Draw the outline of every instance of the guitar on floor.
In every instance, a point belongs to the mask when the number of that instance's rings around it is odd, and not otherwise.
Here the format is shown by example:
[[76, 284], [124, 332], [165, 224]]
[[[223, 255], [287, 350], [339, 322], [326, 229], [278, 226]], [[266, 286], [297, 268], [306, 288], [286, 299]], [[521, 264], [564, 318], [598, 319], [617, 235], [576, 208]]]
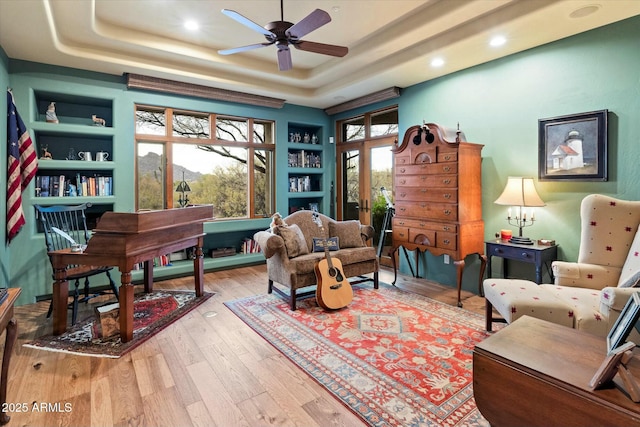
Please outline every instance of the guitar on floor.
[[342, 264], [340, 260], [331, 258], [329, 248], [325, 234], [325, 230], [319, 217], [317, 211], [313, 210], [313, 219], [323, 232], [323, 239], [322, 243], [324, 248], [325, 258], [319, 261], [315, 266], [315, 272], [317, 281], [316, 292], [316, 299], [319, 306], [328, 310], [336, 310], [347, 306], [353, 300], [353, 292], [350, 283], [344, 276]]

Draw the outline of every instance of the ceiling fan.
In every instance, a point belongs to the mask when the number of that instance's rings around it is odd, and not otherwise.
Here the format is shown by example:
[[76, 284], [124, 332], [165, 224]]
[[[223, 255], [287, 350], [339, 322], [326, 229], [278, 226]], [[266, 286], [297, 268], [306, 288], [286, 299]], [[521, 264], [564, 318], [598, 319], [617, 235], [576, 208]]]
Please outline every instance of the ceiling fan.
[[275, 44], [278, 49], [277, 55], [279, 70], [284, 71], [291, 69], [292, 65], [291, 53], [289, 47], [291, 45], [300, 50], [339, 57], [345, 56], [348, 52], [347, 47], [301, 40], [301, 38], [331, 21], [329, 14], [323, 10], [317, 9], [295, 24], [283, 20], [283, 0], [281, 0], [281, 20], [270, 22], [263, 27], [254, 22], [235, 11], [227, 9], [222, 9], [222, 13], [244, 25], [264, 35], [267, 42], [259, 43], [235, 48], [219, 50], [218, 54], [227, 55], [269, 46]]

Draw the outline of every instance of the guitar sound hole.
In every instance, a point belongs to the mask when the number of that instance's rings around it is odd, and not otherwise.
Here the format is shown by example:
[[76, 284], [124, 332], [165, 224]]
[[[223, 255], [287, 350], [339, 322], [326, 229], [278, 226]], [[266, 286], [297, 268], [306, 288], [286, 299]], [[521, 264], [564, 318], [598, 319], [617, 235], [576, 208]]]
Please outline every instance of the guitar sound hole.
[[339, 269], [332, 267], [333, 268], [329, 268], [329, 273], [330, 277], [335, 278], [336, 281], [341, 282], [343, 279], [343, 277]]

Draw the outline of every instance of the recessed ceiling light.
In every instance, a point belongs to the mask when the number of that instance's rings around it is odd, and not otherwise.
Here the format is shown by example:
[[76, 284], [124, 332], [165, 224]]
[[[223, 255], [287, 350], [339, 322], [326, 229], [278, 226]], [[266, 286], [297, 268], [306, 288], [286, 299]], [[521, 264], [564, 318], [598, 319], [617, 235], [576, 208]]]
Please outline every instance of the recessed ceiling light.
[[506, 42], [506, 38], [503, 36], [495, 36], [493, 37], [492, 37], [489, 43], [491, 47], [498, 47], [504, 45]]
[[600, 5], [593, 4], [595, 5], [590, 5], [579, 8], [570, 13], [569, 17], [572, 18], [580, 18], [585, 17], [592, 14], [596, 12], [600, 9]]
[[437, 57], [431, 60], [430, 64], [433, 67], [440, 67], [444, 65], [445, 63], [444, 59], [440, 57]]
[[197, 22], [193, 20], [189, 20], [184, 23], [184, 27], [188, 30], [193, 31], [195, 31], [199, 29], [199, 26]]

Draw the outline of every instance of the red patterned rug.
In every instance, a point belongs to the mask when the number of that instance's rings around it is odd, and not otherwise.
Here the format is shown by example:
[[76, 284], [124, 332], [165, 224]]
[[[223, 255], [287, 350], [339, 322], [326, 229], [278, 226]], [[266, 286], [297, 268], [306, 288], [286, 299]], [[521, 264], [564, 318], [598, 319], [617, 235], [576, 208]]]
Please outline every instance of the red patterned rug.
[[484, 319], [480, 315], [418, 295], [401, 291], [393, 287], [381, 285], [380, 290], [364, 287], [354, 288], [354, 299], [348, 307], [337, 311], [329, 312], [319, 308], [313, 298], [299, 302], [297, 311], [291, 311], [286, 301], [274, 295], [260, 295], [224, 303], [240, 318], [323, 386], [367, 423], [374, 426], [489, 426], [476, 408], [472, 387], [472, 352], [475, 344], [489, 336], [484, 330]]
[[135, 295], [134, 304], [133, 340], [123, 344], [119, 335], [108, 338], [101, 338], [98, 333], [96, 316], [92, 316], [79, 322], [63, 334], [58, 336], [46, 335], [23, 345], [29, 347], [51, 351], [64, 352], [89, 356], [118, 358], [130, 351], [201, 304], [215, 294], [205, 292], [202, 298], [196, 298], [195, 293], [187, 291], [158, 291], [148, 294]]

